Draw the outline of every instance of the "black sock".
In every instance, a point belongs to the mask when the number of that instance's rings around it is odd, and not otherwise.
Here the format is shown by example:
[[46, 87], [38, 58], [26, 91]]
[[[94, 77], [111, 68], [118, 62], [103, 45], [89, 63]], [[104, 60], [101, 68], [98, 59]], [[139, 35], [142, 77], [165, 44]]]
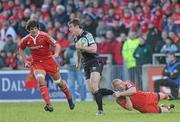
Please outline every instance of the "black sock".
[[98, 110], [103, 110], [102, 99], [102, 97], [100, 91], [99, 90], [93, 94], [95, 98], [96, 102], [98, 106]]
[[109, 95], [111, 95], [115, 92], [109, 89], [104, 88], [100, 88], [99, 91], [100, 92], [102, 96]]

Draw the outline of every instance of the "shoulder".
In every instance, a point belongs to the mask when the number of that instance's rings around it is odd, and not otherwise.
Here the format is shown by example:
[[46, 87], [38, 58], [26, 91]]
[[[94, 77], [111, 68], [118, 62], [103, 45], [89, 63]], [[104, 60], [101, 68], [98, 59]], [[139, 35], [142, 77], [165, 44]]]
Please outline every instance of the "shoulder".
[[24, 41], [28, 40], [28, 39], [30, 36], [30, 34], [26, 35], [26, 36], [22, 38], [20, 43], [24, 42]]
[[90, 32], [86, 32], [86, 37], [93, 37], [93, 36]]
[[39, 31], [39, 35], [42, 36], [50, 37], [48, 34], [48, 33], [41, 31]]
[[135, 87], [135, 85], [132, 81], [128, 80], [124, 82], [126, 82], [126, 85], [128, 89], [132, 87]]
[[92, 43], [93, 42], [94, 44], [95, 41], [92, 34], [90, 32], [86, 32], [84, 36], [88, 41]]

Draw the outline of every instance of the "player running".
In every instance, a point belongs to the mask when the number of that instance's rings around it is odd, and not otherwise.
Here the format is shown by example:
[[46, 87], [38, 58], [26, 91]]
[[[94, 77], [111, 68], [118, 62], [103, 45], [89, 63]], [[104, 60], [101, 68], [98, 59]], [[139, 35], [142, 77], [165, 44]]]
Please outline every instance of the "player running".
[[[81, 60], [84, 68], [84, 69], [87, 82], [88, 85], [90, 90], [94, 96], [95, 99], [98, 106], [98, 113], [97, 111], [96, 115], [103, 115], [102, 96], [105, 95], [112, 95], [114, 92], [111, 90], [106, 89], [104, 88], [100, 88], [99, 90], [99, 85], [102, 72], [103, 68], [103, 64], [102, 60], [98, 57], [97, 50], [97, 45], [91, 33], [88, 32], [83, 30], [82, 26], [79, 19], [77, 18], [75, 18], [68, 23], [69, 29], [69, 30], [75, 37], [75, 46], [77, 50], [77, 55], [78, 57], [76, 66], [79, 71], [81, 62]], [[88, 45], [82, 45], [82, 41]]]
[[[57, 57], [59, 53], [60, 48], [56, 41], [46, 33], [39, 30], [39, 26], [37, 22], [33, 20], [30, 20], [27, 22], [26, 29], [31, 33], [22, 39], [19, 47], [20, 47], [19, 51], [23, 61], [26, 67], [28, 67], [32, 69], [34, 76], [38, 82], [40, 91], [43, 98], [46, 104], [45, 108], [44, 106], [45, 111], [47, 111], [52, 112], [53, 110], [50, 99], [47, 86], [45, 80], [46, 73], [48, 73], [57, 85], [64, 93], [65, 94], [69, 104], [69, 106], [71, 110], [74, 109], [74, 103], [72, 102], [72, 98], [68, 88], [67, 87], [65, 83], [61, 78], [59, 71], [59, 68], [56, 62], [55, 61], [54, 57]], [[26, 58], [25, 51], [24, 51], [27, 46], [30, 50], [32, 56], [32, 60], [30, 63]], [[56, 47], [55, 48], [55, 52], [53, 56], [52, 52], [50, 46]]]
[[116, 91], [113, 95], [115, 98], [117, 103], [123, 107], [124, 108], [130, 111], [134, 108], [135, 109], [143, 113], [159, 113], [170, 112], [171, 109], [175, 107], [173, 104], [167, 105], [161, 105], [159, 108], [158, 103], [159, 101], [164, 99], [168, 99], [169, 97], [169, 96], [163, 93], [148, 92], [144, 92], [138, 89], [131, 81], [127, 80], [128, 81], [123, 81], [119, 79], [114, 79], [112, 82], [112, 84], [114, 88]]

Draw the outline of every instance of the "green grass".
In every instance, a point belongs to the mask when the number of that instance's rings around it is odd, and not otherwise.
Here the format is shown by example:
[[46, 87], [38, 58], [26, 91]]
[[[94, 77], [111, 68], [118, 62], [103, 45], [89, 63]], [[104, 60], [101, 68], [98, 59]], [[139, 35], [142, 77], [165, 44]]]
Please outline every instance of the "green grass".
[[71, 111], [70, 111], [66, 102], [53, 102], [54, 110], [55, 111], [51, 113], [43, 111], [43, 104], [42, 102], [22, 103], [0, 103], [0, 122], [180, 122], [180, 100], [175, 100], [177, 101], [165, 101], [161, 102], [167, 104], [172, 103], [176, 105], [176, 109], [171, 112], [172, 113], [156, 114], [143, 114], [136, 111], [127, 111], [118, 106], [114, 101], [104, 101], [104, 107], [105, 115], [101, 116], [97, 116], [95, 115], [96, 111], [96, 105], [94, 101], [86, 102], [77, 102], [76, 105], [75, 110]]

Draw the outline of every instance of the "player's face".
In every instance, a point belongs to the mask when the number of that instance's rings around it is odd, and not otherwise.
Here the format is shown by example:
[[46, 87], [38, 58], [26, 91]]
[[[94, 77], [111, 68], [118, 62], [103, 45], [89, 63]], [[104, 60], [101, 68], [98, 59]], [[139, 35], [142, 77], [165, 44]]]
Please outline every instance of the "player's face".
[[116, 81], [113, 85], [115, 89], [115, 90], [122, 91], [120, 90], [125, 90], [126, 86], [126, 85], [123, 81], [119, 79], [119, 80]]
[[77, 32], [78, 27], [77, 29], [78, 26], [73, 26], [75, 25], [71, 24], [69, 26], [69, 31], [74, 35], [78, 35]]
[[34, 28], [30, 28], [30, 32], [33, 37], [35, 37], [38, 33], [38, 28], [36, 27], [32, 27]]

